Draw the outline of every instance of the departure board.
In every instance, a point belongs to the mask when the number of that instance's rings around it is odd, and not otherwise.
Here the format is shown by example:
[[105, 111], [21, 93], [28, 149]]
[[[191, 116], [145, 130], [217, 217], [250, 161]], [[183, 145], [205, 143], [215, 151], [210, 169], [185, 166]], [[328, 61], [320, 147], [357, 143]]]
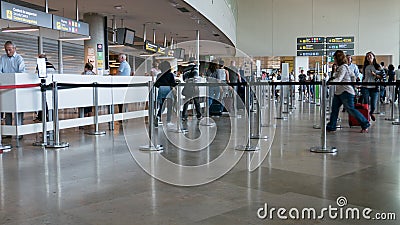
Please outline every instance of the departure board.
[[297, 50], [321, 50], [325, 49], [325, 44], [321, 44], [317, 43], [319, 44], [297, 44]]
[[327, 38], [326, 42], [329, 43], [353, 43], [354, 41], [354, 36], [351, 36], [347, 37], [327, 37]]
[[327, 49], [354, 49], [354, 43], [327, 43], [326, 45]]
[[297, 56], [331, 56], [338, 50], [342, 50], [347, 54], [354, 55], [354, 36], [349, 36], [345, 37], [303, 37], [297, 38]]
[[297, 42], [298, 44], [313, 43], [325, 43], [325, 37], [299, 37], [301, 38], [297, 38]]
[[324, 56], [325, 52], [324, 50], [321, 50], [317, 51], [297, 51], [297, 56]]

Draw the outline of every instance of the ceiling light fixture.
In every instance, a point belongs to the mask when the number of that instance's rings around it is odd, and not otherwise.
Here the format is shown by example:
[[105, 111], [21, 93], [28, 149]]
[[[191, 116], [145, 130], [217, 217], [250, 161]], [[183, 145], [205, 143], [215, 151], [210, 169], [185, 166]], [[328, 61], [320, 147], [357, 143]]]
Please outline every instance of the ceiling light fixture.
[[123, 8], [123, 6], [121, 5], [117, 5], [113, 7], [117, 10], [122, 10]]
[[64, 41], [75, 41], [86, 40], [90, 40], [91, 38], [90, 36], [87, 36], [83, 37], [59, 37], [59, 39], [57, 40]]
[[39, 29], [38, 27], [30, 26], [28, 27], [10, 27], [2, 28], [1, 31], [4, 32], [27, 32], [38, 31]]

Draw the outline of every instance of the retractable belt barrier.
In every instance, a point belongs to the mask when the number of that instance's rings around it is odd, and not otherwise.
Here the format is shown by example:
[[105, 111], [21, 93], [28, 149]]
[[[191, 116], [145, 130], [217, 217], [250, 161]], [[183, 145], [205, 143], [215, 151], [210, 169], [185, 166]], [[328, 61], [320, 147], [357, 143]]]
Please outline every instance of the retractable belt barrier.
[[[58, 86], [61, 89], [87, 87], [93, 87], [93, 99], [96, 110], [96, 114], [94, 122], [96, 127], [95, 133], [98, 133], [98, 116], [97, 112], [98, 102], [98, 88], [140, 87], [149, 86], [150, 93], [149, 100], [151, 103], [149, 109], [149, 118], [153, 117], [154, 109], [154, 89], [152, 84], [145, 83], [125, 84], [108, 84], [90, 83], [84, 84], [62, 83], [53, 82], [51, 85], [45, 85], [42, 81], [42, 84], [36, 84], [0, 85], [0, 90], [40, 87], [41, 87], [42, 95], [42, 110], [44, 114], [42, 121], [44, 121], [43, 126], [43, 144], [47, 147], [54, 147], [56, 148], [68, 146], [68, 143], [59, 143], [58, 108]], [[248, 111], [247, 113], [250, 117], [251, 88], [253, 86], [263, 86], [274, 87], [278, 85], [284, 86], [289, 85], [321, 85], [321, 95], [323, 101], [321, 103], [321, 126], [325, 128], [326, 122], [326, 91], [327, 85], [339, 85], [376, 86], [382, 85], [389, 86], [394, 86], [399, 85], [400, 81], [392, 82], [324, 82], [273, 82], [267, 81], [269, 82], [254, 82], [232, 83], [185, 83], [185, 85], [202, 86], [208, 87], [213, 86], [245, 86], [245, 104]], [[46, 136], [46, 126], [45, 91], [51, 88], [53, 92], [53, 115], [54, 137], [50, 144], [45, 140]], [[251, 126], [247, 125], [248, 139], [247, 143], [243, 146], [242, 150], [255, 150], [254, 147], [250, 145], [251, 133]], [[326, 129], [322, 129], [321, 142], [321, 148], [323, 151], [318, 152], [326, 152]], [[1, 144], [1, 134], [0, 137], [0, 153], [11, 149], [11, 146], [5, 146]], [[394, 120], [394, 113], [393, 100], [392, 103], [391, 120]], [[149, 129], [153, 130], [153, 121], [149, 122]], [[258, 96], [257, 97], [261, 99], [260, 93], [263, 93], [257, 89]], [[399, 125], [399, 121], [393, 121], [393, 125]], [[260, 115], [260, 105], [256, 108], [259, 115]], [[169, 85], [172, 86], [180, 85], [179, 83]], [[258, 116], [258, 124], [262, 119]], [[273, 95], [273, 93], [269, 93], [269, 96]], [[399, 120], [400, 118], [400, 109], [399, 111]], [[259, 134], [259, 127], [257, 133]]]

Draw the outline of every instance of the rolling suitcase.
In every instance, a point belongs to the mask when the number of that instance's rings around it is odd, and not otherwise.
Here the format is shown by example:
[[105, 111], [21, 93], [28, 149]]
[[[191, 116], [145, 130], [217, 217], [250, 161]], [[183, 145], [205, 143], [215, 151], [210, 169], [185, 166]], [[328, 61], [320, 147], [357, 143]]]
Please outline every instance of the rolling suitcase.
[[209, 112], [210, 116], [221, 116], [223, 111], [223, 105], [219, 101], [214, 99], [212, 103], [209, 108]]
[[[365, 118], [367, 118], [368, 121], [370, 121], [369, 111], [369, 107], [368, 104], [363, 104], [357, 103], [353, 106], [355, 106], [355, 110], [356, 109], [363, 114]], [[349, 113], [349, 123], [350, 127], [355, 126], [360, 126], [359, 122], [352, 116]]]

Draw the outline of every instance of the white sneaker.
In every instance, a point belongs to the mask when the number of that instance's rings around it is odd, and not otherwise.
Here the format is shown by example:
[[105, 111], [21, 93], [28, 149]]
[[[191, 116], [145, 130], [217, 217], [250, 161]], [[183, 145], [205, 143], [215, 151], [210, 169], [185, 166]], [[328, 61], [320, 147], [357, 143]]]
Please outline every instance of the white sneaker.
[[168, 121], [167, 126], [174, 126], [175, 124], [171, 122], [169, 122]]

